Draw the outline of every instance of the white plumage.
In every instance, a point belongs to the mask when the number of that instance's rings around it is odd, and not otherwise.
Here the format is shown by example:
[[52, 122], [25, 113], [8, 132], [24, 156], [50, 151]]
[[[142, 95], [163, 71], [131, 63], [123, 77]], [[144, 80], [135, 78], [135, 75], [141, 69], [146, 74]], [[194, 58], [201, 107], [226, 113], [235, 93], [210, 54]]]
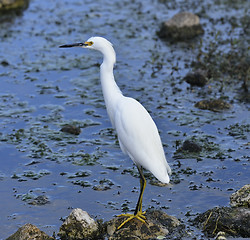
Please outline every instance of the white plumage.
[[169, 175], [171, 172], [170, 168], [166, 160], [159, 134], [156, 126], [150, 115], [142, 105], [137, 101], [135, 99], [123, 96], [114, 79], [113, 72], [113, 67], [116, 59], [115, 52], [110, 42], [103, 38], [99, 37], [92, 37], [86, 42], [93, 42], [93, 45], [87, 48], [98, 50], [103, 53], [104, 59], [101, 68], [100, 74], [103, 94], [108, 114], [114, 128], [116, 129], [121, 149], [126, 154], [132, 159], [135, 164], [143, 167], [152, 172], [158, 180], [164, 183], [169, 183]]

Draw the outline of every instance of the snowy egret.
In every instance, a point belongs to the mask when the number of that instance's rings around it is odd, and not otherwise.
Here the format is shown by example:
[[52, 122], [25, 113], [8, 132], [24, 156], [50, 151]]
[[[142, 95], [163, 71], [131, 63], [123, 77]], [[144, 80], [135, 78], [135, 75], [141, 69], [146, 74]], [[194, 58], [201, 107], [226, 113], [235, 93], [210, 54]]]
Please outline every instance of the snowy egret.
[[142, 212], [142, 201], [144, 190], [146, 186], [146, 181], [143, 175], [142, 167], [148, 170], [159, 180], [164, 183], [169, 183], [169, 175], [171, 174], [171, 170], [166, 160], [161, 140], [156, 125], [147, 111], [139, 102], [132, 98], [124, 96], [117, 85], [114, 78], [113, 72], [113, 68], [116, 61], [116, 55], [111, 43], [103, 37], [92, 37], [86, 41], [87, 42], [62, 45], [61, 48], [74, 47], [81, 47], [100, 51], [103, 55], [103, 61], [100, 67], [100, 75], [101, 83], [104, 99], [109, 117], [113, 126], [116, 130], [121, 150], [131, 158], [136, 165], [140, 175], [140, 193], [134, 214], [124, 214], [118, 215], [129, 217], [117, 228], [119, 229], [127, 222], [135, 218], [136, 218], [145, 224], [146, 217], [144, 216], [145, 212]]

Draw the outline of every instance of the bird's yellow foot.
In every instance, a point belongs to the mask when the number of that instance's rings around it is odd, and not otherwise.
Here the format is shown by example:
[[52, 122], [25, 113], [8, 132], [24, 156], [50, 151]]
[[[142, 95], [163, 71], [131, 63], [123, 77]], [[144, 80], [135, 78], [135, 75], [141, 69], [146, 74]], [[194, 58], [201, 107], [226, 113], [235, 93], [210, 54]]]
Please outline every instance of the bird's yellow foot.
[[146, 212], [139, 211], [137, 214], [121, 214], [117, 216], [119, 217], [123, 216], [128, 217], [122, 224], [121, 223], [117, 229], [119, 230], [124, 224], [125, 224], [135, 218], [144, 223], [146, 223], [146, 217], [144, 216]]

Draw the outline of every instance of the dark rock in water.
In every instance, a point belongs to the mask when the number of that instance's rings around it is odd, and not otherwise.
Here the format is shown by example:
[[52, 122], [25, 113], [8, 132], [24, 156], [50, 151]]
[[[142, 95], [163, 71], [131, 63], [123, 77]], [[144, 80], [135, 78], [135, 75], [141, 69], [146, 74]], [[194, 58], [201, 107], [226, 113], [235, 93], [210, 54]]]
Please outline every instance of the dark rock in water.
[[192, 86], [197, 86], [202, 87], [206, 85], [207, 81], [207, 80], [203, 73], [202, 73], [198, 71], [193, 73], [188, 73], [184, 78], [184, 80]]
[[[230, 200], [230, 205], [233, 207], [240, 207], [242, 206], [250, 208], [250, 184], [248, 184], [244, 186], [236, 192], [231, 195]], [[250, 226], [250, 223], [249, 224]]]
[[200, 20], [198, 16], [194, 14], [187, 12], [182, 12], [175, 15], [170, 19], [162, 24], [160, 31], [158, 33], [159, 37], [164, 38], [167, 40], [182, 40], [194, 38], [196, 36], [204, 33], [204, 31], [201, 25], [200, 24]]
[[111, 180], [107, 179], [104, 179], [98, 182], [100, 183], [96, 185], [94, 187], [93, 185], [93, 190], [100, 191], [105, 191], [111, 189], [111, 188], [114, 184]]
[[207, 211], [201, 214], [194, 219], [194, 224], [198, 226], [203, 228], [203, 232], [210, 237], [214, 237], [217, 233], [216, 239], [221, 239], [225, 239], [224, 236], [219, 238], [219, 235], [225, 235], [226, 234], [234, 237], [238, 237], [249, 238], [250, 236], [250, 226], [249, 228], [250, 220], [250, 210], [249, 206], [250, 188], [250, 184], [244, 186], [239, 190], [231, 195], [231, 205], [235, 207], [220, 207], [222, 208], [217, 207]]
[[19, 10], [27, 8], [29, 3], [29, 0], [0, 0], [0, 12], [4, 12]]
[[99, 235], [98, 230], [98, 224], [90, 217], [88, 213], [79, 208], [77, 208], [72, 211], [60, 228], [58, 235], [58, 237], [59, 235], [61, 240], [70, 240], [91, 239], [99, 239], [98, 236]]
[[191, 152], [200, 152], [202, 149], [202, 147], [196, 143], [192, 141], [188, 140], [185, 140], [181, 148], [183, 150]]
[[55, 240], [55, 239], [49, 236], [40, 230], [35, 226], [31, 224], [28, 223], [18, 229], [18, 231], [6, 239], [7, 240]]
[[5, 67], [10, 65], [8, 61], [6, 60], [2, 60], [1, 63], [1, 65]]
[[221, 99], [213, 99], [209, 100], [203, 100], [196, 103], [195, 106], [196, 107], [200, 109], [209, 110], [216, 112], [218, 112], [222, 110], [228, 109], [232, 106], [230, 104]]
[[146, 224], [139, 221], [140, 220], [134, 219], [127, 223], [118, 230], [118, 226], [125, 220], [128, 218], [126, 217], [118, 217], [112, 220], [107, 223], [107, 233], [109, 237], [109, 240], [136, 240], [159, 239], [181, 239], [185, 234], [184, 225], [180, 223], [178, 219], [172, 216], [170, 216], [163, 212], [158, 210], [148, 210], [145, 215], [147, 219], [146, 220]]
[[50, 202], [47, 196], [43, 195], [41, 195], [37, 197], [33, 199], [32, 198], [29, 202], [28, 200], [28, 204], [33, 205], [40, 205], [38, 206], [44, 205], [48, 203], [50, 203]]
[[60, 131], [76, 135], [79, 135], [81, 132], [80, 128], [69, 124], [65, 125], [64, 127], [62, 127]]
[[249, 225], [250, 221], [250, 208], [240, 207], [235, 208], [227, 207], [217, 207], [209, 210], [195, 218], [194, 223], [200, 227], [202, 227], [206, 235], [210, 237], [214, 237], [220, 231], [224, 232], [229, 235], [234, 237], [238, 236], [246, 238], [250, 236], [250, 229]]

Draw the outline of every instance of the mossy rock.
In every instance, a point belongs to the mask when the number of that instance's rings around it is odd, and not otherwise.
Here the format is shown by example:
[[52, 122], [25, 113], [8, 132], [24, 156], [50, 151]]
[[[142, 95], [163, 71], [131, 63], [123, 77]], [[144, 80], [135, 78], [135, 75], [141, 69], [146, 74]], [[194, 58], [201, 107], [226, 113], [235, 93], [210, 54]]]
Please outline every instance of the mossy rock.
[[120, 224], [127, 218], [123, 216], [115, 218], [105, 224], [107, 224], [107, 233], [109, 237], [109, 240], [132, 240], [161, 239], [181, 239], [185, 234], [185, 230], [184, 232], [185, 227], [178, 219], [163, 212], [158, 210], [147, 210], [145, 215], [146, 217], [146, 223], [141, 223], [138, 219], [134, 219], [128, 222], [123, 226], [119, 229], [117, 229]]
[[204, 33], [204, 31], [200, 23], [199, 17], [197, 15], [187, 12], [182, 12], [175, 15], [170, 19], [162, 24], [162, 25], [159, 32], [157, 33], [160, 38], [163, 38], [167, 40], [182, 41], [182, 40], [191, 39], [199, 35]]
[[212, 99], [210, 100], [202, 100], [196, 103], [195, 106], [196, 107], [200, 109], [213, 111], [215, 112], [219, 112], [223, 110], [230, 109], [231, 107], [231, 105], [223, 100], [221, 99]]
[[4, 12], [6, 13], [10, 11], [22, 10], [27, 8], [29, 4], [29, 0], [0, 0], [0, 12]]
[[33, 225], [28, 223], [18, 229], [17, 232], [12, 235], [5, 240], [25, 240], [23, 239], [28, 240], [55, 240], [55, 239], [49, 236], [45, 233], [37, 228], [37, 227]]
[[209, 237], [214, 237], [219, 232], [224, 232], [229, 235], [235, 237], [239, 237], [250, 238], [250, 230], [249, 226], [250, 220], [250, 212], [248, 208], [242, 207], [235, 208], [227, 207], [216, 207], [201, 214], [193, 220], [196, 226], [202, 227], [204, 233]]

